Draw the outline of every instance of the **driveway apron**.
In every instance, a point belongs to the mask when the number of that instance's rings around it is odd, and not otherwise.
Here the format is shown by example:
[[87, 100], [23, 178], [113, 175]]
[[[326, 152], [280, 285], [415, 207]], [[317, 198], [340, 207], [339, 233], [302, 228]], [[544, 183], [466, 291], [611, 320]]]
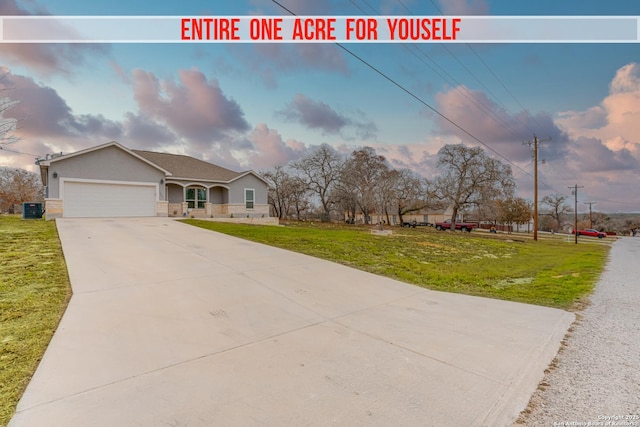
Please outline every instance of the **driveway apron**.
[[509, 426], [526, 406], [575, 316], [561, 310], [489, 299], [431, 291], [319, 259], [207, 231], [165, 218], [129, 219], [58, 219], [57, 223], [73, 289], [71, 302], [32, 380], [22, 398], [10, 426], [328, 426]]

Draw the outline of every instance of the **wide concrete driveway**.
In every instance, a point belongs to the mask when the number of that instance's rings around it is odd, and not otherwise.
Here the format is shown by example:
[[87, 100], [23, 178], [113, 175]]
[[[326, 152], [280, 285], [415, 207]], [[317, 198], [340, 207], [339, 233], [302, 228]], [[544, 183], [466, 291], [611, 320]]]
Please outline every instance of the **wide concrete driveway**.
[[61, 219], [58, 225], [74, 294], [60, 325], [9, 426], [38, 426], [498, 426], [511, 424], [527, 403], [575, 316], [564, 311], [514, 303], [430, 291], [321, 260], [203, 230], [167, 219]]

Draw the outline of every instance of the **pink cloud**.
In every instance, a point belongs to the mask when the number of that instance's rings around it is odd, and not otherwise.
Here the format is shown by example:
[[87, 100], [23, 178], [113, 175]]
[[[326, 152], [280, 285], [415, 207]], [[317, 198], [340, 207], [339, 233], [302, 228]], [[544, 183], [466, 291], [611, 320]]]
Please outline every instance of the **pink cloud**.
[[226, 97], [215, 79], [207, 80], [204, 74], [197, 70], [180, 70], [178, 83], [171, 80], [160, 81], [152, 72], [137, 69], [133, 73], [134, 96], [142, 114], [166, 124], [173, 132], [200, 144], [205, 144], [228, 133], [248, 131], [249, 126], [239, 105], [233, 100]]
[[640, 178], [640, 125], [640, 64], [630, 63], [618, 69], [609, 86], [609, 94], [597, 105], [582, 111], [567, 111], [559, 113], [557, 123], [572, 137], [568, 149], [569, 153], [563, 161], [552, 164], [545, 173], [560, 180], [565, 184], [578, 182], [585, 187], [585, 194], [589, 194], [589, 198], [599, 202], [598, 209], [605, 211], [627, 210], [638, 211], [637, 201], [640, 197], [640, 188], [637, 184]]
[[[528, 112], [514, 112], [506, 111], [492, 100], [488, 98], [484, 92], [469, 90], [464, 85], [436, 95], [437, 109], [450, 120], [493, 149], [513, 161], [525, 162], [529, 160], [531, 155], [529, 149], [521, 143], [532, 139], [534, 133], [545, 138], [550, 137], [552, 141], [543, 147], [544, 153], [551, 158], [562, 157], [566, 150], [567, 135], [556, 125], [549, 114], [541, 113], [533, 115]], [[453, 135], [466, 144], [475, 145], [480, 145], [476, 140], [444, 118], [437, 116], [436, 121], [443, 135]]]
[[[431, 178], [437, 174], [436, 166], [437, 160], [437, 151], [440, 146], [445, 144], [440, 139], [436, 145], [433, 141], [427, 143], [423, 143], [396, 145], [380, 144], [382, 143], [366, 144], [376, 150], [376, 153], [385, 157], [391, 166], [397, 169], [409, 169], [426, 178]], [[353, 151], [352, 146], [349, 150]]]
[[581, 136], [600, 139], [613, 151], [626, 150], [636, 153], [640, 151], [640, 93], [640, 64], [630, 63], [620, 68], [616, 73], [609, 87], [609, 95], [603, 99], [601, 103], [584, 111], [567, 111], [559, 113], [558, 123], [562, 125], [572, 137], [577, 138]]
[[252, 168], [261, 169], [272, 168], [279, 165], [284, 165], [299, 158], [305, 149], [305, 144], [296, 140], [289, 140], [285, 141], [277, 131], [268, 127], [267, 124], [259, 123], [247, 137], [252, 143], [254, 148], [247, 158], [247, 162]]

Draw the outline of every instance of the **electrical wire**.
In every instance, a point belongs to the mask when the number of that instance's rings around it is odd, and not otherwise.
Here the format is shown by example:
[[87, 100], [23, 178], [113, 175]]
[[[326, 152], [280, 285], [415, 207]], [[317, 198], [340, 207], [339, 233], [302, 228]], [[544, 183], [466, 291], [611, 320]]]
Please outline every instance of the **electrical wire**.
[[36, 158], [40, 156], [32, 154], [9, 149], [4, 146], [0, 145], [0, 150], [3, 151], [14, 153], [22, 155], [30, 156]]
[[[414, 93], [373, 65], [340, 43], [335, 42], [335, 45], [368, 67], [373, 71], [411, 97], [426, 107], [434, 113], [489, 150], [516, 168], [516, 169], [532, 178], [532, 174], [501, 153], [491, 147], [485, 142], [445, 115]], [[557, 190], [552, 186], [543, 181], [538, 178], [538, 183], [560, 195], [566, 195], [565, 193]], [[293, 16], [297, 16], [295, 13], [282, 4], [277, 0], [271, 1]], [[507, 90], [520, 106], [523, 110], [527, 111], [512, 93]], [[365, 12], [351, 0], [352, 4], [362, 11]], [[622, 202], [618, 202], [607, 200], [609, 202], [622, 204]], [[530, 166], [533, 162], [524, 167]], [[498, 81], [501, 80], [495, 76]]]
[[[338, 47], [368, 67], [389, 82], [426, 107], [434, 113], [483, 146], [513, 166], [517, 169], [530, 176], [532, 175], [501, 153], [491, 147], [485, 142], [445, 115], [414, 93], [373, 65], [340, 43], [333, 43]], [[295, 13], [282, 4], [277, 0], [271, 0], [273, 2], [293, 16], [297, 16]]]

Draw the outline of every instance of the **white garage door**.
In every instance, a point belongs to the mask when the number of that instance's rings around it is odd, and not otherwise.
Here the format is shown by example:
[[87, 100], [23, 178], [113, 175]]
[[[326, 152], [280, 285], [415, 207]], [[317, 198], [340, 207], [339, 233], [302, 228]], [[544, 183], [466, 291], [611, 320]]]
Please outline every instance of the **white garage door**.
[[132, 185], [66, 181], [64, 185], [63, 217], [126, 217], [155, 216], [156, 187], [147, 185]]

